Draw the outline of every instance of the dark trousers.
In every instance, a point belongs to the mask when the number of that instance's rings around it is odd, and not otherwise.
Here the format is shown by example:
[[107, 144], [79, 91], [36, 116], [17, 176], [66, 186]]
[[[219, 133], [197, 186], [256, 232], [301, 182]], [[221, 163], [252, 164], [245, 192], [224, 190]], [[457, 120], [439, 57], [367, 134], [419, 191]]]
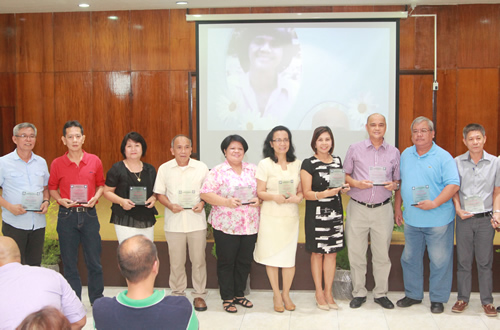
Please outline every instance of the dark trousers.
[[19, 229], [12, 226], [2, 221], [2, 232], [4, 236], [11, 237], [17, 244], [19, 248], [21, 255], [21, 263], [26, 265], [35, 266], [40, 266], [41, 262], [44, 243], [45, 233], [45, 228], [42, 228], [34, 230], [29, 230]]
[[493, 303], [493, 295], [492, 297], [493, 285], [492, 269], [493, 259], [493, 243], [495, 232], [490, 223], [491, 217], [487, 216], [480, 218], [471, 218], [463, 220], [458, 215], [456, 218], [456, 235], [457, 257], [457, 282], [458, 300], [469, 301], [471, 291], [473, 258], [476, 261], [481, 304], [489, 304]]
[[64, 267], [64, 276], [79, 298], [81, 299], [81, 294], [82, 286], [77, 266], [78, 260], [78, 250], [80, 243], [82, 244], [84, 257], [88, 272], [88, 293], [91, 304], [98, 298], [103, 297], [103, 273], [100, 259], [101, 255], [101, 238], [99, 233], [100, 227], [95, 208], [90, 209], [86, 212], [80, 212], [60, 206], [59, 210], [57, 228], [61, 252], [61, 256]]
[[231, 235], [214, 229], [213, 233], [216, 245], [217, 261], [217, 272], [221, 298], [224, 300], [231, 300], [235, 297], [243, 297], [249, 272], [251, 267], [251, 263], [253, 260], [253, 253], [257, 237], [257, 234], [251, 235]]

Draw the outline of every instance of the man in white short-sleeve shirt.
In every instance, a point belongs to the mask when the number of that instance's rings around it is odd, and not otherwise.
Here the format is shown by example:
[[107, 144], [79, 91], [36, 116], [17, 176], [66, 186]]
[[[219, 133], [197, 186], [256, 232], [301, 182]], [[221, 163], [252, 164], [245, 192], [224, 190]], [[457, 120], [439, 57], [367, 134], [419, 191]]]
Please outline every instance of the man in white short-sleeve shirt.
[[169, 250], [170, 266], [169, 284], [173, 295], [185, 295], [185, 290], [187, 286], [187, 277], [185, 268], [186, 258], [186, 243], [188, 247], [190, 260], [192, 265], [193, 303], [195, 310], [204, 312], [207, 308], [204, 299], [207, 293], [206, 288], [206, 279], [207, 275], [205, 255], [206, 241], [206, 230], [207, 226], [204, 203], [200, 198], [200, 189], [208, 172], [208, 168], [204, 163], [190, 158], [192, 150], [191, 140], [186, 135], [178, 135], [171, 141], [171, 152], [175, 158], [161, 165], [159, 169], [155, 183], [154, 192], [158, 194], [158, 199], [165, 207], [165, 234]]

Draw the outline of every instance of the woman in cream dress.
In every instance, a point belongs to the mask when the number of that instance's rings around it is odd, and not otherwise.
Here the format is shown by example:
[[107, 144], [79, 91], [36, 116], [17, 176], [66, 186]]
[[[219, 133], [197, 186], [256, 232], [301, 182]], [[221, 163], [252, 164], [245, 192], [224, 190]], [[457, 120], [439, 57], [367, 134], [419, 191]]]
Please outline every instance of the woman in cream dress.
[[[275, 312], [282, 312], [286, 309], [291, 311], [296, 308], [289, 296], [290, 289], [295, 273], [295, 260], [299, 229], [299, 220], [298, 205], [303, 199], [300, 182], [300, 173], [301, 161], [295, 158], [291, 132], [285, 126], [276, 126], [268, 135], [264, 143], [263, 153], [266, 158], [259, 162], [256, 174], [257, 182], [257, 193], [259, 198], [263, 200], [258, 236], [254, 256], [255, 261], [266, 266], [266, 270], [274, 295], [273, 299]], [[283, 292], [279, 291], [279, 268], [282, 268]]]

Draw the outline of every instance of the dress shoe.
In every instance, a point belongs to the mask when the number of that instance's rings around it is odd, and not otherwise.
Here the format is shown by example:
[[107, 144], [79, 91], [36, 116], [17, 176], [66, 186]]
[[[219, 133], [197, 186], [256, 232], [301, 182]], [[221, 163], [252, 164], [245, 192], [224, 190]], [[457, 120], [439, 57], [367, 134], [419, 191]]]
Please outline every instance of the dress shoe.
[[444, 309], [444, 307], [443, 303], [437, 302], [431, 302], [431, 306], [430, 308], [431, 312], [436, 314], [443, 313]]
[[383, 308], [388, 309], [392, 309], [394, 308], [394, 304], [385, 296], [384, 297], [376, 298], [374, 299], [375, 303], [376, 303], [382, 306]]
[[499, 313], [500, 313], [500, 306], [496, 308], [498, 314]]
[[457, 313], [461, 313], [468, 307], [468, 303], [464, 301], [460, 300], [458, 300], [454, 305], [451, 310], [453, 312]]
[[196, 297], [193, 302], [194, 308], [197, 311], [205, 311], [207, 310], [207, 306], [203, 298], [200, 297]]
[[419, 304], [423, 301], [410, 298], [406, 296], [405, 297], [397, 301], [397, 306], [400, 307], [409, 307], [415, 304]]
[[[283, 295], [282, 298], [284, 306], [287, 311], [294, 311], [296, 309], [296, 305], [294, 304], [290, 298], [289, 296], [288, 299], [283, 298]], [[287, 301], [289, 301], [289, 302], [287, 305]]]
[[283, 301], [281, 299], [277, 299], [276, 296], [273, 296], [273, 298], [274, 310], [279, 313], [283, 313], [285, 309], [283, 305]]
[[356, 297], [352, 299], [349, 305], [351, 309], [352, 308], [359, 308], [362, 304], [366, 302], [366, 297]]
[[334, 302], [332, 303], [328, 303], [329, 308], [334, 310], [338, 310], [339, 309], [338, 305]]
[[486, 315], [487, 316], [492, 317], [496, 317], [497, 315], [497, 311], [493, 305], [491, 304], [487, 304], [482, 306], [484, 311]]
[[274, 305], [274, 310], [279, 313], [283, 313], [285, 309], [283, 305]]
[[318, 308], [319, 309], [328, 311], [330, 309], [328, 304], [319, 304], [316, 298], [316, 304]]

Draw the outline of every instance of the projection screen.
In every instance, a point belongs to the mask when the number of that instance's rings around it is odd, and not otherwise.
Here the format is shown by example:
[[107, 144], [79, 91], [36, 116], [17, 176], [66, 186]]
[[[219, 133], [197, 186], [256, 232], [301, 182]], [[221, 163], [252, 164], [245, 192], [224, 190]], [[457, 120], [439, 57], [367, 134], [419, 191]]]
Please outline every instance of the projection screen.
[[344, 158], [349, 145], [367, 138], [365, 127], [367, 117], [374, 112], [383, 114], [387, 120], [386, 142], [397, 146], [398, 68], [398, 46], [399, 22], [396, 18], [383, 20], [244, 22], [197, 22], [197, 80], [198, 142], [200, 159], [211, 168], [225, 160], [220, 148], [220, 143], [227, 135], [238, 134], [244, 137], [250, 147], [244, 160], [256, 164], [262, 157], [262, 145], [268, 132], [277, 125], [283, 125], [291, 129], [297, 157], [303, 159], [313, 155], [310, 142], [314, 128], [324, 125], [331, 126], [335, 139], [334, 154]]

